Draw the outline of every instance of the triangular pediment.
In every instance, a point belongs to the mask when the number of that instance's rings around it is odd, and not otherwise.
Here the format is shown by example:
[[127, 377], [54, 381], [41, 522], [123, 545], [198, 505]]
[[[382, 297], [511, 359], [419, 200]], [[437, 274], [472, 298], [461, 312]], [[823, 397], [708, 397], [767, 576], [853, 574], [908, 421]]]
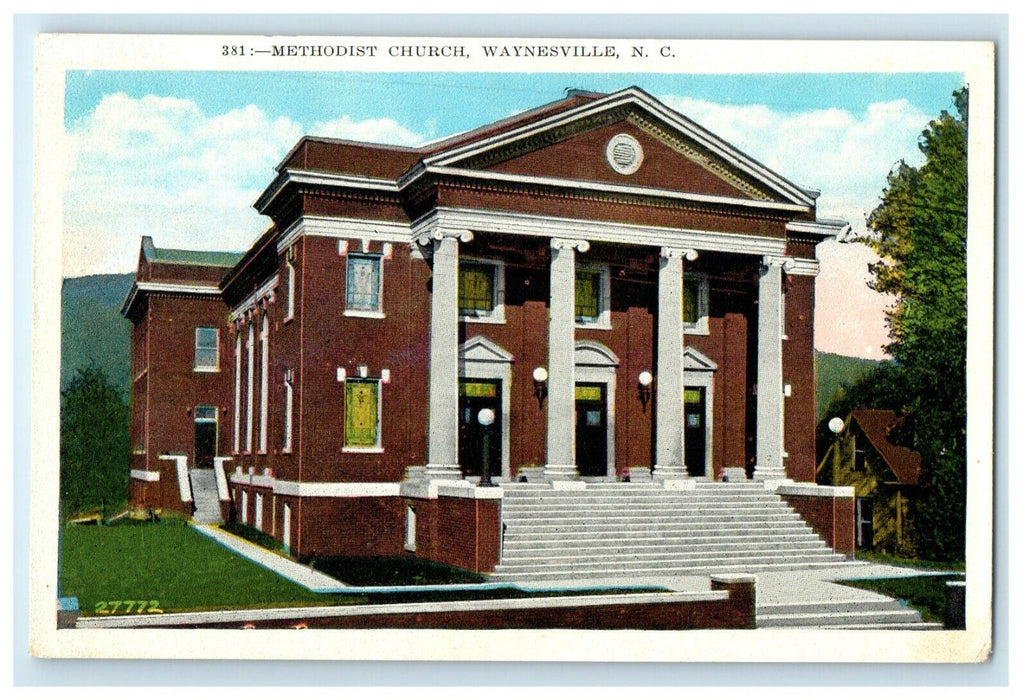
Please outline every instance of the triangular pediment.
[[811, 195], [636, 87], [595, 99], [579, 107], [439, 152], [425, 160], [426, 166], [494, 174], [499, 178], [526, 180], [585, 182], [714, 197], [814, 206]]
[[684, 349], [683, 360], [684, 371], [715, 371], [717, 368], [717, 364], [698, 350], [692, 346], [688, 346]]
[[514, 361], [514, 356], [495, 343], [481, 336], [475, 336], [461, 345], [459, 349], [459, 359], [464, 362], [497, 362], [510, 363]]

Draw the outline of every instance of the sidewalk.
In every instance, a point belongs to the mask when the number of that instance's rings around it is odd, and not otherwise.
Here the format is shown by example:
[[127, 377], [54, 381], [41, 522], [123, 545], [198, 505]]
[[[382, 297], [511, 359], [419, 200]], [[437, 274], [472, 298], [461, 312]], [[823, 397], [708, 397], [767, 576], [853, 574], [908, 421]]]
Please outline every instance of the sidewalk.
[[282, 555], [270, 551], [212, 525], [193, 524], [194, 529], [243, 557], [252, 561], [316, 593], [338, 592], [341, 588], [346, 588], [345, 584], [314, 569], [300, 564]]

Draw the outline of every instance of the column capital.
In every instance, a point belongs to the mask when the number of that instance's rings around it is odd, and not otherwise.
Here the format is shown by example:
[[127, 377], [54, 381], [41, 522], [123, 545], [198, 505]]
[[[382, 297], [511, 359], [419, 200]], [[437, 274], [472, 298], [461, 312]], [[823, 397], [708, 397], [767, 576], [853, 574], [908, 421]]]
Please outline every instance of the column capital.
[[698, 250], [692, 248], [662, 247], [660, 251], [661, 257], [667, 259], [684, 258], [690, 261], [696, 260], [699, 256]]
[[762, 266], [766, 268], [778, 267], [787, 272], [793, 268], [796, 263], [794, 259], [789, 257], [776, 255], [766, 255], [762, 257]]
[[441, 241], [446, 238], [454, 238], [463, 243], [467, 243], [471, 241], [474, 236], [473, 232], [469, 230], [435, 228], [417, 237], [417, 243], [423, 246], [428, 246], [434, 242]]
[[550, 241], [550, 247], [555, 250], [569, 249], [573, 249], [581, 253], [586, 253], [589, 249], [590, 245], [588, 241], [583, 239], [552, 238]]

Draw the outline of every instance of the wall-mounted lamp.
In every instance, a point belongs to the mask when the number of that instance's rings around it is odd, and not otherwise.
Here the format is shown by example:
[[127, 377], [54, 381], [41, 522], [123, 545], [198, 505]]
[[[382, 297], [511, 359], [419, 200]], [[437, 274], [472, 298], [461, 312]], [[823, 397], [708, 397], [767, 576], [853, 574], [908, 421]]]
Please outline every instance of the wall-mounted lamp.
[[548, 372], [544, 367], [540, 366], [535, 368], [532, 374], [534, 386], [534, 394], [539, 404], [540, 409], [542, 410], [544, 400], [547, 394], [547, 389], [546, 384], [548, 377]]
[[647, 404], [651, 398], [652, 394], [651, 386], [653, 381], [653, 376], [650, 372], [645, 370], [640, 373], [638, 379], [638, 395], [644, 410], [646, 409]]

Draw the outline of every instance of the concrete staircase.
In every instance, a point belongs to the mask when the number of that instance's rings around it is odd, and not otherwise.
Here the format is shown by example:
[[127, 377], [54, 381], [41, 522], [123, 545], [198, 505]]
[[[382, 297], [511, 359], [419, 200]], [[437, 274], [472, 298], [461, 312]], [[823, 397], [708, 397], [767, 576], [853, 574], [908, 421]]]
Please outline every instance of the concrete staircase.
[[213, 469], [193, 469], [188, 471], [195, 510], [193, 517], [194, 523], [201, 524], [222, 523], [222, 518], [215, 474]]
[[506, 484], [502, 505], [504, 528], [502, 557], [492, 578], [498, 581], [526, 582], [581, 578], [698, 575], [717, 573], [754, 572], [846, 564], [845, 556], [834, 553], [786, 502], [757, 483], [727, 483], [700, 481], [691, 490], [669, 490], [659, 484], [595, 483], [578, 490], [554, 490], [549, 484], [527, 483]]
[[756, 607], [756, 624], [758, 628], [808, 628], [831, 629], [888, 630], [904, 629], [909, 630], [932, 630], [943, 629], [942, 623], [924, 622], [916, 609], [907, 607], [895, 600], [881, 596], [881, 600], [845, 600], [767, 605]]

